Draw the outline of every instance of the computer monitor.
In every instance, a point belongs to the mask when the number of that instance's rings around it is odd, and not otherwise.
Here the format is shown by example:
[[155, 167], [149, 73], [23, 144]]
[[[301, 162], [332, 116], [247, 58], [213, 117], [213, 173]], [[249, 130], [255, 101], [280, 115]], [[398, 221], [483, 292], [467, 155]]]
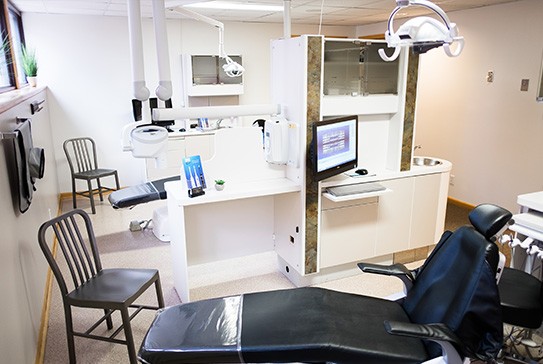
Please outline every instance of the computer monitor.
[[313, 133], [313, 139], [311, 145], [311, 154], [315, 181], [319, 181], [352, 169], [357, 167], [358, 151], [358, 119], [356, 115], [344, 117], [336, 118], [315, 122], [312, 129]]

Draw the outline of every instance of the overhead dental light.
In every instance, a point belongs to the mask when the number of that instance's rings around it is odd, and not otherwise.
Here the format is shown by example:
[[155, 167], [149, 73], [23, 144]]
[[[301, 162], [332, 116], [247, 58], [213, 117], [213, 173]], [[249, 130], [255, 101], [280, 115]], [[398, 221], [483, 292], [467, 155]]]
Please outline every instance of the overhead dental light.
[[219, 57], [225, 60], [225, 64], [223, 65], [223, 69], [227, 76], [232, 77], [239, 77], [244, 74], [245, 69], [238, 63], [232, 60], [226, 53], [224, 49], [224, 25], [223, 23], [190, 10], [180, 6], [179, 6], [168, 9], [174, 11], [189, 17], [196, 20], [202, 21], [213, 26], [217, 27], [219, 30]]
[[[424, 53], [431, 49], [438, 47], [443, 46], [445, 53], [450, 57], [456, 57], [462, 52], [464, 44], [464, 38], [458, 35], [458, 29], [455, 23], [451, 23], [448, 17], [440, 7], [430, 1], [424, 0], [396, 0], [397, 5], [390, 15], [388, 21], [388, 28], [384, 35], [389, 48], [395, 48], [394, 52], [390, 57], [386, 54], [384, 49], [379, 49], [379, 54], [384, 61], [394, 61], [399, 55], [402, 47], [412, 47], [416, 53]], [[438, 15], [441, 21], [427, 16], [421, 16], [409, 20], [399, 27], [395, 33], [393, 23], [395, 16], [400, 10], [410, 6], [421, 6], [431, 10]], [[451, 45], [456, 42], [456, 50], [451, 50]]]

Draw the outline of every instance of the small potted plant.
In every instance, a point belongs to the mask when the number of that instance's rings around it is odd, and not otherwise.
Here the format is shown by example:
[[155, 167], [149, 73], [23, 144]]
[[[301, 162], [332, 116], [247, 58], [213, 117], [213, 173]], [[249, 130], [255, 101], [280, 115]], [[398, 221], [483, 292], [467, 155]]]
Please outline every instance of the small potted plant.
[[218, 191], [222, 191], [224, 189], [225, 185], [225, 181], [221, 179], [217, 179], [216, 181], [215, 179], [215, 189]]
[[29, 50], [22, 44], [22, 51], [21, 55], [22, 63], [23, 70], [27, 78], [28, 83], [33, 87], [35, 87], [37, 83], [36, 79], [37, 77], [38, 68], [37, 61], [34, 50]]

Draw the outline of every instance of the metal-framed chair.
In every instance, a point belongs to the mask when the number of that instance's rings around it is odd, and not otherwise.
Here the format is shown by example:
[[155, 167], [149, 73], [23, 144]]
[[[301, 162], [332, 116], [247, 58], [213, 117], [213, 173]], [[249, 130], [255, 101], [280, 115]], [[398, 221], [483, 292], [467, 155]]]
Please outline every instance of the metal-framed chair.
[[[99, 179], [110, 176], [115, 176], [116, 191], [120, 189], [118, 174], [115, 169], [104, 169], [98, 167], [96, 149], [96, 145], [93, 139], [89, 137], [67, 139], [63, 144], [63, 148], [68, 161], [71, 173], [73, 207], [77, 209], [76, 195], [81, 195], [90, 199], [92, 214], [96, 213], [95, 205], [93, 195], [94, 191], [92, 185], [92, 180], [97, 180], [97, 190], [100, 197], [100, 201], [103, 201], [103, 191], [111, 191], [115, 190], [111, 188], [103, 187]], [[76, 179], [87, 181], [87, 191], [78, 192], [76, 188]]]
[[[64, 308], [69, 359], [71, 364], [76, 363], [74, 336], [123, 344], [127, 346], [130, 364], [137, 364], [137, 359], [130, 322], [142, 309], [158, 309], [164, 307], [164, 303], [158, 269], [103, 269], [101, 263], [92, 224], [88, 214], [84, 210], [76, 209], [43, 223], [38, 231], [38, 241], [60, 288]], [[72, 307], [103, 309], [105, 314], [85, 332], [74, 331]], [[108, 337], [91, 333], [105, 321], [108, 329], [113, 330], [112, 313], [119, 310], [123, 323]], [[133, 303], [154, 283], [157, 297], [157, 306], [142, 305]], [[125, 337], [124, 341], [115, 337], [123, 330]]]

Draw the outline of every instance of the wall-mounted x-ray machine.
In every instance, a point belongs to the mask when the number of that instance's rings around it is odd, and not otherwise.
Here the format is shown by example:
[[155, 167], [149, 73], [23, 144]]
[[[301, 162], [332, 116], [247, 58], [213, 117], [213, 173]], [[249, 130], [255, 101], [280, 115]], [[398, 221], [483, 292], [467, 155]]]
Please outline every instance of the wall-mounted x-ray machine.
[[[124, 126], [122, 134], [122, 146], [124, 151], [131, 151], [134, 158], [155, 158], [158, 167], [165, 165], [164, 154], [167, 141], [167, 130], [159, 125], [160, 121], [152, 118], [148, 107], [142, 107], [141, 121]], [[141, 7], [140, 0], [127, 0], [128, 8], [128, 16], [133, 84], [133, 93], [135, 100], [146, 106], [149, 100], [150, 92], [145, 83], [142, 30], [141, 21]], [[152, 0], [153, 20], [156, 40], [159, 80], [159, 84], [155, 91], [157, 98], [166, 103], [171, 105], [172, 87], [167, 35], [165, 19], [166, 8], [164, 0]], [[224, 71], [228, 77], [238, 77], [243, 74], [244, 68], [229, 57], [224, 50], [224, 27], [222, 23], [183, 8], [177, 6], [169, 10], [178, 12], [195, 19], [203, 21], [219, 28], [219, 56], [225, 60]]]

